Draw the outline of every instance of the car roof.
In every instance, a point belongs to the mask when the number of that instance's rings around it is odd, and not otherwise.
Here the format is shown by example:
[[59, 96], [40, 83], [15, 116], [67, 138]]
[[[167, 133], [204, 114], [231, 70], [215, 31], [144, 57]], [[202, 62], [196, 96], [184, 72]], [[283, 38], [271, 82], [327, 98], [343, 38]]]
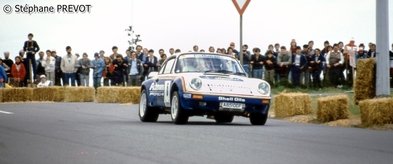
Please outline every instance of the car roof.
[[176, 53], [169, 57], [172, 58], [174, 58], [171, 56], [175, 56], [177, 58], [178, 56], [190, 54], [194, 54], [209, 55], [216, 55], [229, 57], [234, 58], [232, 55], [226, 54], [215, 53], [203, 52], [189, 52], [185, 53]]

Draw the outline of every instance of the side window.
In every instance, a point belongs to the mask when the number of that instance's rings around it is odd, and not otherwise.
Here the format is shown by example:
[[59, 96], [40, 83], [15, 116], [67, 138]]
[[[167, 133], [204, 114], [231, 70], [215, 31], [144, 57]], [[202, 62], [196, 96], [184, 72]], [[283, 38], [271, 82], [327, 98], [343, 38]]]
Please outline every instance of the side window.
[[175, 59], [172, 59], [168, 60], [165, 67], [163, 71], [163, 74], [167, 74], [171, 73], [171, 70], [175, 61]]

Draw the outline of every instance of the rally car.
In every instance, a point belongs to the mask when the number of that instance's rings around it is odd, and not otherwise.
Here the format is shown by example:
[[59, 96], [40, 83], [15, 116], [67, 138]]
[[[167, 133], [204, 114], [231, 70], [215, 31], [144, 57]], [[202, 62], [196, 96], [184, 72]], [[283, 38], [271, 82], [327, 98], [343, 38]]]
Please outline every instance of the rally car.
[[271, 86], [265, 81], [260, 79], [248, 78], [239, 61], [232, 56], [223, 54], [205, 53], [184, 53], [170, 56], [163, 64], [159, 72], [153, 72], [149, 74], [149, 79], [143, 82], [141, 86], [140, 102], [139, 107], [139, 117], [142, 122], [156, 122], [160, 114], [170, 114], [172, 121], [176, 124], [186, 124], [190, 116], [207, 116], [207, 118], [214, 118], [217, 123], [228, 123], [232, 122], [235, 115], [240, 116], [249, 117], [251, 124], [256, 125], [264, 125], [267, 121], [271, 97]]

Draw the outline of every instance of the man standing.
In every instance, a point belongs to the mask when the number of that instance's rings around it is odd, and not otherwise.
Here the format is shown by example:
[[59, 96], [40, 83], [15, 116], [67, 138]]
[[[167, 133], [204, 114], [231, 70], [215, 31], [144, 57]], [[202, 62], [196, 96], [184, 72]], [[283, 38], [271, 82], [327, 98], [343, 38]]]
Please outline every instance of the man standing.
[[127, 81], [128, 86], [135, 86], [140, 85], [139, 80], [140, 82], [140, 74], [142, 71], [142, 62], [138, 59], [136, 57], [136, 52], [133, 52], [132, 51], [130, 60], [128, 61], [129, 67], [129, 74], [128, 83]]
[[46, 51], [47, 56], [45, 60], [42, 63], [43, 67], [45, 68], [46, 78], [54, 83], [55, 81], [55, 69], [56, 59], [51, 56], [52, 54], [53, 53], [49, 50]]
[[5, 69], [2, 64], [3, 62], [1, 58], [0, 61], [0, 88], [4, 88], [5, 87], [5, 83], [7, 83], [8, 79]]
[[105, 68], [105, 63], [103, 59], [103, 58], [100, 57], [100, 54], [96, 53], [94, 55], [95, 60], [92, 61], [92, 66], [94, 70], [93, 75], [93, 84], [95, 89], [96, 89], [101, 86], [101, 80], [103, 73], [103, 72]]
[[[31, 62], [33, 74], [34, 79], [36, 75], [36, 66], [37, 68], [36, 62], [35, 55], [40, 49], [36, 41], [31, 39], [33, 39], [33, 35], [34, 34], [30, 33], [28, 35], [28, 39], [29, 40], [25, 41], [23, 49], [26, 53], [27, 57], [25, 58], [29, 61], [27, 61], [30, 65], [30, 61]], [[31, 68], [30, 67], [29, 64], [27, 67]]]
[[281, 83], [284, 85], [286, 85], [288, 82], [288, 78], [292, 61], [292, 58], [290, 53], [286, 48], [285, 46], [281, 46], [279, 54], [278, 53], [277, 64], [278, 66], [276, 74], [278, 74], [278, 79], [276, 83]]
[[154, 56], [154, 50], [152, 49], [151, 48], [148, 52], [148, 56], [145, 60], [145, 62], [143, 66], [144, 66], [144, 72], [143, 77], [144, 75], [146, 79], [147, 77], [150, 72], [157, 71], [157, 65], [158, 61], [157, 57]]
[[[55, 82], [54, 80], [55, 86], [61, 86], [61, 81], [63, 78], [63, 73], [61, 69], [61, 65], [62, 59], [60, 56], [58, 56], [56, 51], [54, 50], [51, 51], [51, 55], [55, 60]], [[63, 83], [64, 85], [64, 80]]]
[[338, 44], [334, 44], [333, 49], [334, 49], [333, 52], [329, 53], [326, 58], [327, 60], [327, 66], [329, 70], [329, 75], [331, 83], [338, 88], [342, 88], [343, 73], [341, 68], [344, 62], [344, 58], [342, 53], [339, 50]]
[[321, 80], [320, 76], [323, 69], [323, 64], [325, 61], [325, 59], [323, 55], [321, 55], [321, 53], [320, 49], [315, 49], [315, 53], [312, 57], [312, 60], [310, 61], [309, 68], [311, 68], [312, 78], [313, 76], [313, 87], [318, 89], [322, 88], [321, 81]]
[[8, 66], [9, 69], [7, 70], [6, 68], [6, 73], [8, 77], [12, 77], [10, 76], [11, 74], [11, 69], [10, 69], [14, 63], [12, 59], [9, 58], [10, 54], [9, 52], [4, 52], [4, 56], [3, 63]]
[[174, 48], [170, 48], [169, 51], [169, 56], [171, 56], [175, 54], [175, 52]]
[[89, 82], [90, 76], [89, 78], [90, 73], [91, 63], [90, 58], [89, 60], [88, 55], [87, 53], [83, 53], [82, 58], [83, 59], [79, 59], [78, 64], [77, 64], [79, 68], [80, 83], [81, 85], [79, 86], [89, 86]]
[[111, 55], [110, 56], [111, 60], [115, 61], [114, 60], [118, 57], [116, 56], [121, 54], [118, 54], [118, 47], [117, 46], [113, 46], [112, 49], [113, 54]]
[[302, 47], [298, 46], [296, 48], [296, 52], [293, 56], [292, 54], [292, 60], [293, 62], [291, 70], [292, 76], [292, 83], [295, 88], [300, 86], [301, 75], [301, 71], [307, 66], [307, 60], [305, 56], [301, 54], [301, 48]]
[[245, 44], [243, 46], [243, 66], [244, 70], [249, 76], [250, 77], [251, 77], [250, 72], [250, 66], [251, 54], [249, 50], [248, 52], [248, 46], [249, 45]]
[[72, 51], [71, 47], [69, 46], [66, 47], [67, 55], [64, 56], [61, 61], [61, 69], [64, 74], [64, 79], [63, 81], [65, 86], [68, 85], [69, 85], [69, 80], [71, 80], [71, 86], [75, 86], [75, 82], [77, 68], [76, 67], [77, 61], [77, 57], [71, 53]]
[[358, 51], [358, 47], [355, 44], [355, 43], [354, 39], [351, 39], [349, 43], [344, 47], [344, 54], [346, 55], [346, 59], [344, 56], [344, 63], [347, 74], [347, 82], [349, 86], [352, 86], [354, 77], [354, 70], [356, 67], [356, 56]]

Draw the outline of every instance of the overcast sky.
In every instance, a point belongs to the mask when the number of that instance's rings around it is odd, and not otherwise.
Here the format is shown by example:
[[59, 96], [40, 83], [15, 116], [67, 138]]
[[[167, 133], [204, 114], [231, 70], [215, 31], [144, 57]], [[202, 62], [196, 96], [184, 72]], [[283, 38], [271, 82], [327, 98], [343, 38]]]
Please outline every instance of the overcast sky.
[[[92, 58], [93, 53], [103, 50], [109, 53], [114, 45], [118, 46], [122, 55], [128, 46], [126, 27], [133, 24], [135, 32], [141, 35], [141, 44], [145, 47], [155, 49], [164, 48], [166, 53], [170, 47], [179, 48], [184, 52], [190, 50], [194, 44], [206, 49], [211, 46], [226, 48], [232, 40], [238, 45], [239, 37], [239, 16], [231, 0], [118, 0], [108, 1], [76, 0], [72, 1], [61, 0], [51, 1], [47, 0], [25, 1], [2, 0], [0, 4], [1, 8], [7, 4], [13, 6], [17, 4], [41, 5], [78, 4], [89, 4], [93, 6], [91, 13], [85, 14], [6, 14], [0, 10], [1, 29], [0, 34], [0, 52], [9, 51], [15, 56], [22, 47], [28, 33], [33, 33], [42, 50], [51, 49], [56, 49], [59, 55], [64, 55], [66, 46], [71, 45], [74, 51], [79, 53], [88, 52]], [[362, 43], [375, 42], [375, 0], [252, 0], [244, 15], [244, 42], [251, 47], [259, 47], [265, 50], [269, 44], [279, 43], [288, 46], [291, 39], [295, 38], [300, 46], [311, 40], [315, 40], [316, 47], [322, 47], [323, 41], [328, 40], [332, 42], [342, 41], [346, 43], [351, 37], [355, 38], [357, 44]], [[390, 29], [392, 29], [393, 16], [390, 10]], [[393, 35], [390, 33], [390, 44], [393, 40]], [[390, 2], [390, 9], [392, 9], [393, 2]]]

